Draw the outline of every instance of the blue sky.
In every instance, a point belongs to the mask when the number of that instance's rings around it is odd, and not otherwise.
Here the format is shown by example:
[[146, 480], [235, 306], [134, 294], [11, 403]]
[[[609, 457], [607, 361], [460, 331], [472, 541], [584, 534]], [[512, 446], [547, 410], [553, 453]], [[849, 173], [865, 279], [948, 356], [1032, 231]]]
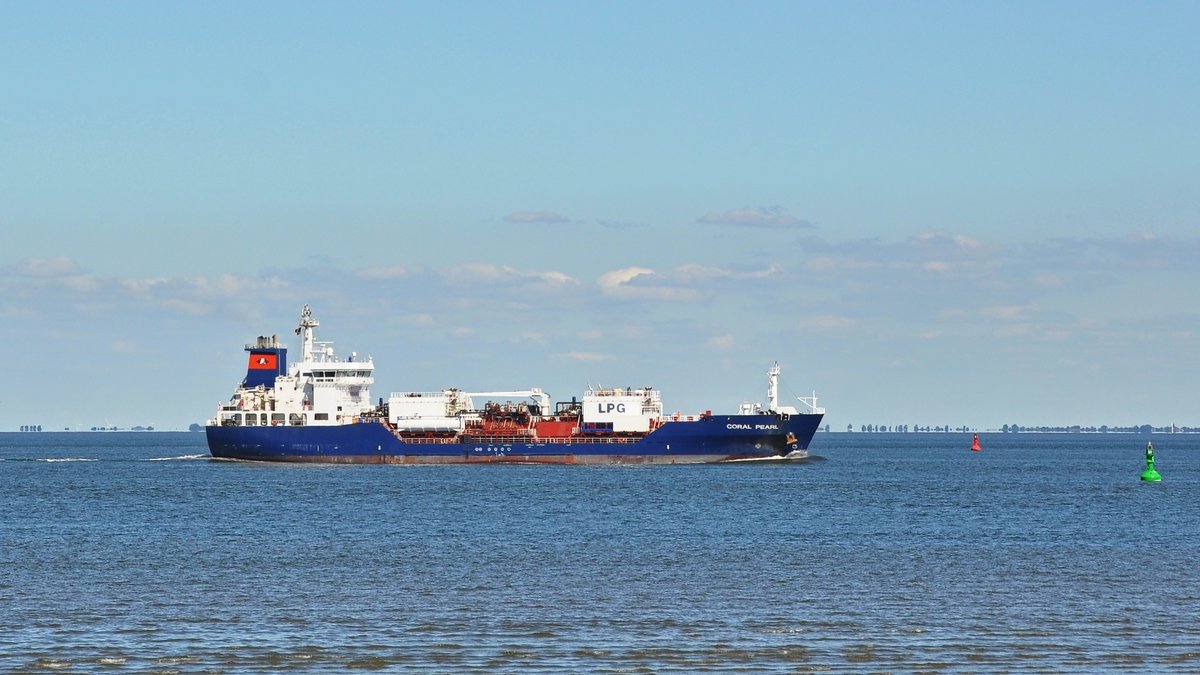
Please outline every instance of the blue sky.
[[375, 357], [378, 397], [391, 391], [539, 386], [564, 399], [590, 385], [659, 387], [667, 409], [727, 411], [764, 395], [766, 367], [782, 362], [784, 394], [818, 392], [833, 429], [866, 424], [1200, 424], [1197, 412], [1200, 185], [1200, 5], [1191, 2], [369, 3], [0, 3], [0, 323], [12, 363], [0, 406], [0, 428], [143, 424], [175, 429], [205, 419], [243, 376], [242, 344], [263, 333], [290, 337], [301, 305], [310, 304], [337, 348]]

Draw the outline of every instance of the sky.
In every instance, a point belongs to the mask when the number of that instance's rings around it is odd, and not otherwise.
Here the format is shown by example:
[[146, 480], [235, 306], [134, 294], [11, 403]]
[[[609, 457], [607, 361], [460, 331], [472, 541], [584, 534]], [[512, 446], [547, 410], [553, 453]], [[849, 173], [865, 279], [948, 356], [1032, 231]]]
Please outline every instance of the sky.
[[245, 375], [244, 344], [269, 333], [291, 340], [303, 304], [322, 322], [316, 337], [375, 360], [377, 398], [394, 391], [543, 389], [563, 401], [592, 386], [656, 386], [667, 410], [733, 412], [742, 401], [765, 401], [766, 369], [779, 360], [783, 398], [817, 394], [832, 430], [865, 425], [1199, 425], [1200, 239], [1200, 4], [1193, 2], [121, 2], [0, 2], [0, 334], [11, 362], [0, 398], [0, 429], [151, 425], [165, 430], [205, 421]]

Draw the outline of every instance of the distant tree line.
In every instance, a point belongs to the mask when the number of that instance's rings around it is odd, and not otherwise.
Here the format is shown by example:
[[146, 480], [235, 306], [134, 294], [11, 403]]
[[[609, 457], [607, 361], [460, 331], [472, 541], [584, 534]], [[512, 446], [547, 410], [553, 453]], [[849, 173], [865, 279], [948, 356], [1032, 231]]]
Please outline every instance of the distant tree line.
[[[1005, 424], [999, 430], [1004, 433], [1139, 433], [1143, 434], [1158, 433], [1200, 433], [1200, 427], [1192, 427], [1172, 425], [1157, 427], [1149, 424], [1132, 426], [1110, 426], [1106, 425], [1096, 426], [1071, 425], [1067, 426], [1026, 426]], [[858, 426], [858, 431], [865, 433], [944, 433], [955, 432], [966, 433], [976, 430], [965, 425], [954, 427], [947, 425], [880, 425], [866, 424]], [[854, 424], [847, 424], [846, 432], [856, 431]]]
[[[152, 426], [142, 426], [138, 425], [127, 429], [123, 429], [116, 426], [92, 426], [89, 430], [93, 432], [108, 431], [153, 431], [156, 429]], [[21, 432], [40, 432], [44, 430], [41, 425], [23, 425], [19, 427]], [[62, 431], [71, 431], [70, 427], [64, 427]]]
[[[900, 425], [878, 425], [866, 424], [859, 427], [859, 432], [870, 433], [901, 433], [930, 432], [947, 433], [952, 431], [961, 432], [968, 432], [973, 430], [969, 427], [965, 425], [953, 428], [949, 425], [939, 426], [898, 424]], [[853, 424], [847, 424], [846, 432], [851, 432], [855, 431]]]
[[1173, 425], [1158, 427], [1148, 424], [1132, 426], [1084, 426], [1080, 425], [1060, 426], [1031, 426], [1009, 425], [1005, 424], [1000, 430], [1005, 433], [1020, 433], [1024, 432], [1045, 433], [1140, 433], [1144, 434], [1155, 433], [1200, 433], [1200, 427], [1182, 427]]

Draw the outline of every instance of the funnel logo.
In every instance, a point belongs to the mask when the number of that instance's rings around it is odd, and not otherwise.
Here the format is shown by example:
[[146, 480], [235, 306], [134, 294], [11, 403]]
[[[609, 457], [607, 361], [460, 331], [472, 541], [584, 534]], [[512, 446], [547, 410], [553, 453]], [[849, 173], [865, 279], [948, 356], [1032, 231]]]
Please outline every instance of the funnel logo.
[[277, 367], [277, 356], [274, 354], [250, 354], [248, 369], [253, 370], [275, 370]]

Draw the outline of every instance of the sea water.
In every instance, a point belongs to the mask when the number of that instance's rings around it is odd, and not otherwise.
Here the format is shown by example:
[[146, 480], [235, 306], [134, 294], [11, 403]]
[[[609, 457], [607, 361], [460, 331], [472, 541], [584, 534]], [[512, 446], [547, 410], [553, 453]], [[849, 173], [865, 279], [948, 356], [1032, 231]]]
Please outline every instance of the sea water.
[[[209, 460], [202, 433], [0, 433], [0, 670], [71, 672], [641, 672], [976, 671], [1096, 672], [1200, 669], [1200, 435], [981, 434], [983, 452], [970, 452], [970, 434], [817, 434], [807, 462], [635, 467], [507, 466], [332, 466], [247, 463]], [[1146, 441], [1153, 440], [1162, 483], [1141, 483]]]

